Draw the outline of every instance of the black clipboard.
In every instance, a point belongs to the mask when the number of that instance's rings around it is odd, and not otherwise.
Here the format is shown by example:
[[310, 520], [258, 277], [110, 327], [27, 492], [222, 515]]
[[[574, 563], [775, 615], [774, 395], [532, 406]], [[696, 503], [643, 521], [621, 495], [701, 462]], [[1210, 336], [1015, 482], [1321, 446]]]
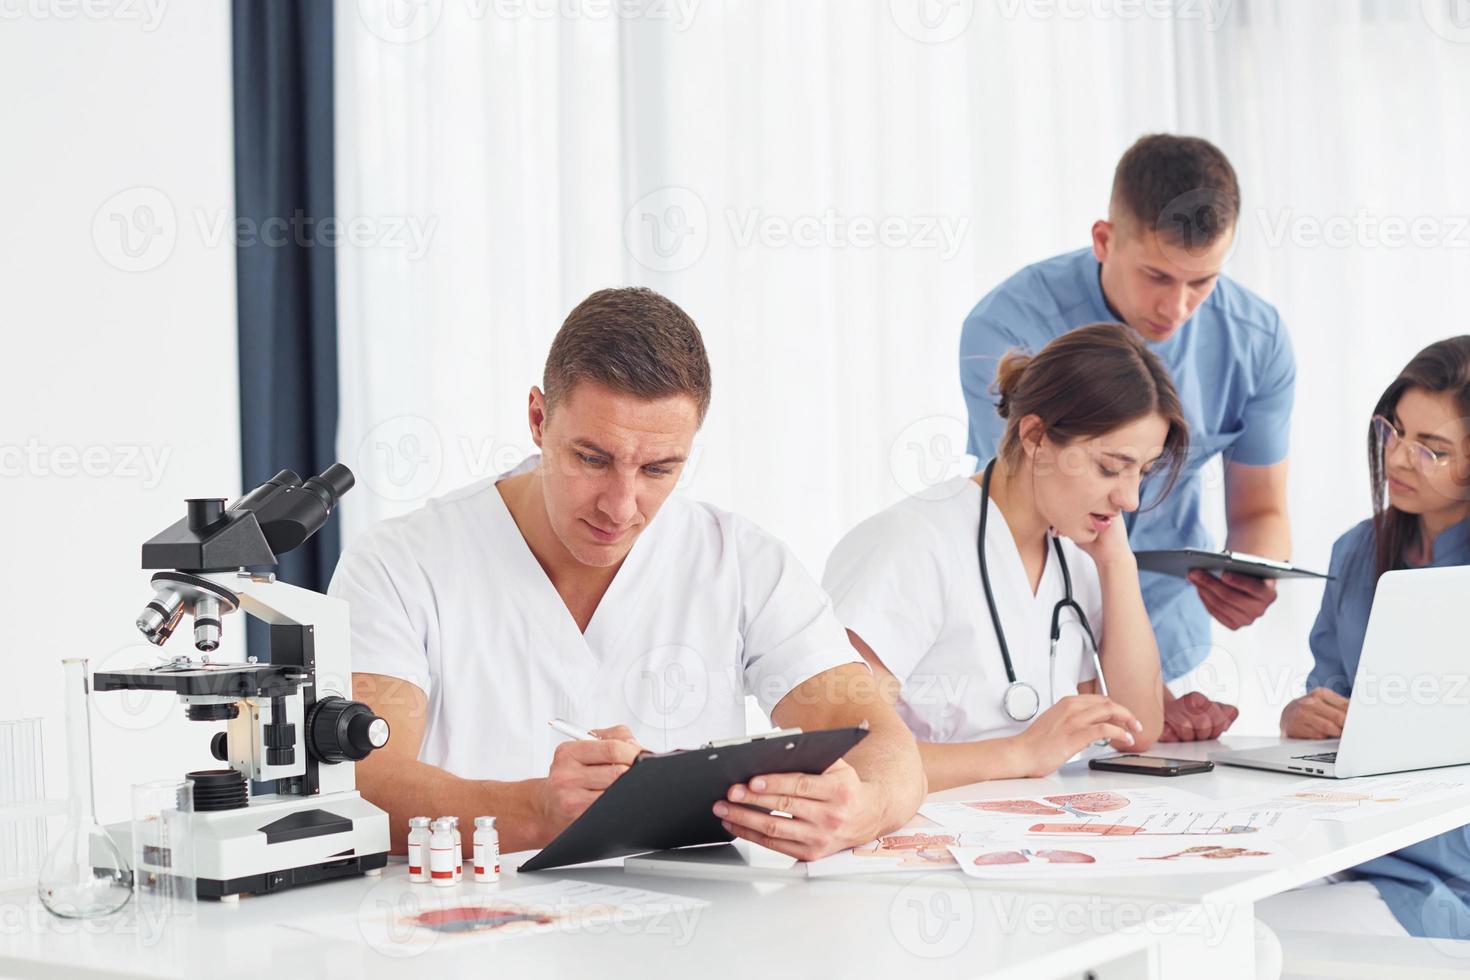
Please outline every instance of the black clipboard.
[[868, 735], [866, 726], [810, 732], [776, 732], [710, 743], [702, 748], [643, 756], [605, 790], [591, 806], [541, 851], [519, 867], [519, 871], [536, 871], [664, 849], [732, 841], [711, 809], [718, 800], [725, 799], [729, 787], [760, 775], [791, 772], [819, 775]]
[[1161, 573], [1183, 578], [1192, 570], [1202, 570], [1215, 573], [1228, 572], [1264, 579], [1308, 579], [1329, 580], [1331, 576], [1299, 568], [1289, 563], [1241, 553], [1216, 552], [1188, 548], [1184, 549], [1142, 551], [1134, 553], [1140, 570]]

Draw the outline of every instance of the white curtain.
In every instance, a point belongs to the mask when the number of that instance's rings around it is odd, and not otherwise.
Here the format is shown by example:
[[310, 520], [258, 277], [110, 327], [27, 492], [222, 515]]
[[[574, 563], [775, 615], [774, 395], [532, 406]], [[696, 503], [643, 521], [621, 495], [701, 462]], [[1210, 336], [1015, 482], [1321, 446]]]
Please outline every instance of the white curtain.
[[[981, 295], [1024, 263], [1087, 244], [1089, 224], [1104, 213], [1114, 162], [1135, 137], [1150, 131], [1194, 132], [1217, 141], [1238, 166], [1246, 199], [1241, 241], [1228, 271], [1283, 309], [1300, 361], [1291, 494], [1299, 560], [1323, 567], [1332, 538], [1368, 511], [1361, 433], [1378, 392], [1416, 348], [1466, 327], [1449, 313], [1465, 288], [1466, 232], [1449, 242], [1454, 215], [1470, 213], [1454, 169], [1466, 156], [1457, 104], [1470, 79], [1470, 48], [1436, 2], [1181, 0], [1133, 5], [1092, 0], [339, 0], [337, 14], [338, 216], [364, 230], [338, 252], [343, 459], [359, 473], [361, 489], [343, 503], [344, 535], [511, 465], [530, 450], [524, 403], [560, 319], [587, 293], [607, 285], [648, 284], [680, 302], [702, 327], [715, 370], [715, 399], [682, 490], [746, 514], [789, 542], [815, 576], [846, 529], [899, 497], [969, 468], [956, 357], [961, 319]], [[1319, 590], [1292, 585], [1262, 625], [1219, 639], [1215, 665], [1192, 683], [1243, 703], [1242, 730], [1270, 731], [1286, 684], [1300, 683]], [[1305, 245], [1310, 227], [1364, 209], [1382, 219], [1437, 216], [1443, 241], [1431, 246]]]

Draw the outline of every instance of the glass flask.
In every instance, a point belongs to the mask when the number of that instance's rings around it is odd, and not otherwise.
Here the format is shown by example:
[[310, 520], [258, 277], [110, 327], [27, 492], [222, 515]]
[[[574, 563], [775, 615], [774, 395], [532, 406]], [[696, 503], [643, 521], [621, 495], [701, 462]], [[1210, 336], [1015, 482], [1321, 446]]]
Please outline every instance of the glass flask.
[[92, 918], [110, 914], [124, 907], [131, 895], [132, 878], [129, 864], [107, 831], [95, 820], [90, 733], [90, 678], [87, 659], [69, 658], [62, 661], [65, 674], [65, 704], [70, 792], [67, 803], [67, 824], [42, 867], [38, 885], [39, 898], [50, 912], [64, 918]]

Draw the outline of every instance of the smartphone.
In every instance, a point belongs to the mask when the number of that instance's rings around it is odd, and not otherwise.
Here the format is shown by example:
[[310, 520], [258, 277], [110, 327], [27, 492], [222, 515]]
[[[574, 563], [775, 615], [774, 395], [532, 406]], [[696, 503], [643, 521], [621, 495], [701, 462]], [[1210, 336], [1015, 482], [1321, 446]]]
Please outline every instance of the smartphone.
[[1214, 764], [1207, 760], [1187, 760], [1135, 754], [1124, 754], [1115, 756], [1091, 759], [1089, 764], [1090, 768], [1097, 770], [1163, 776], [1174, 776], [1213, 771]]

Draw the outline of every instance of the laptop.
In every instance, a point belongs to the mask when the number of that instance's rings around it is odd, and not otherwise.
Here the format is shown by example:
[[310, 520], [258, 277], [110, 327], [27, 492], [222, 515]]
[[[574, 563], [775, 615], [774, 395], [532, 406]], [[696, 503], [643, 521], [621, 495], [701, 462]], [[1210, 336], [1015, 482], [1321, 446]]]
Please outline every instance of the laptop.
[[1338, 779], [1467, 764], [1470, 758], [1470, 653], [1466, 649], [1461, 618], [1470, 594], [1470, 565], [1393, 571], [1381, 576], [1374, 599], [1342, 734], [1338, 739], [1316, 741], [1292, 740], [1264, 749], [1212, 752], [1210, 758], [1216, 763]]

